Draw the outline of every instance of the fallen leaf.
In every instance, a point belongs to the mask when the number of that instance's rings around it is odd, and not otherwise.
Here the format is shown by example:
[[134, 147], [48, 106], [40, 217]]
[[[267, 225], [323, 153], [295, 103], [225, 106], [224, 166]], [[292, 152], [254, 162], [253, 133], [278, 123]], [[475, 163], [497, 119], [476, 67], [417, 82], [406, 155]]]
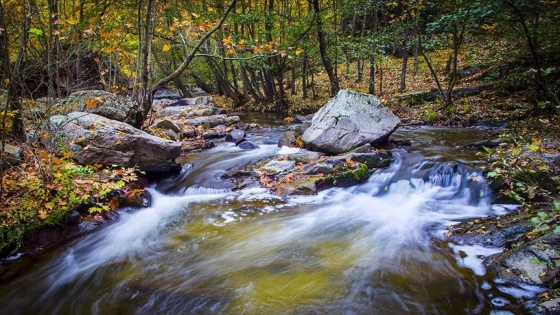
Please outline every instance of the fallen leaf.
[[86, 107], [90, 109], [95, 108], [97, 107], [98, 103], [99, 102], [95, 99], [90, 99], [85, 101]]
[[41, 220], [45, 220], [48, 216], [48, 212], [45, 210], [42, 209], [38, 211], [38, 216]]

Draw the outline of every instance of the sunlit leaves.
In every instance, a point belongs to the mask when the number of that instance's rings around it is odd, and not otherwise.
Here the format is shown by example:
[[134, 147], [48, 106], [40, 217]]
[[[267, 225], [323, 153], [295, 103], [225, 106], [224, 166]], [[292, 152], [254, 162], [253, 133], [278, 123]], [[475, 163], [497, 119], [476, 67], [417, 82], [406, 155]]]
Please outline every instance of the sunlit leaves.
[[38, 36], [42, 36], [44, 33], [41, 29], [35, 28], [30, 28], [28, 32], [31, 34], [37, 35]]

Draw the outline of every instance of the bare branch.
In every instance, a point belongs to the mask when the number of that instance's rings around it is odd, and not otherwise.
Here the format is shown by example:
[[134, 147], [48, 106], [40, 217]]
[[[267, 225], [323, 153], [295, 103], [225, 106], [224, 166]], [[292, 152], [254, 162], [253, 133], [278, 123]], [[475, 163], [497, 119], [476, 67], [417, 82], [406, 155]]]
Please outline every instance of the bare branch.
[[218, 23], [203, 36], [197, 42], [194, 46], [192, 50], [185, 58], [181, 65], [173, 72], [166, 77], [160, 80], [153, 85], [148, 93], [153, 94], [158, 88], [162, 87], [180, 75], [188, 66], [197, 54], [197, 52], [205, 41], [214, 33], [221, 28], [231, 10], [233, 9], [237, 1], [238, 0], [232, 0], [229, 4], [221, 18]]

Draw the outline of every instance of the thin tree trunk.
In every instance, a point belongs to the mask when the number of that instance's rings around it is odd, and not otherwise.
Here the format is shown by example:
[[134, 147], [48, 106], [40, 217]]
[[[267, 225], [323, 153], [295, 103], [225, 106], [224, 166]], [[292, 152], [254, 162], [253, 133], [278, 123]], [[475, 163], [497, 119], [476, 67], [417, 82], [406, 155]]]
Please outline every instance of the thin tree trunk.
[[408, 60], [408, 56], [407, 41], [406, 38], [403, 42], [402, 51], [403, 56], [402, 57], [401, 73], [399, 90], [402, 91], [406, 90], [406, 79]]
[[312, 0], [312, 3], [315, 16], [315, 21], [317, 29], [317, 35], [319, 43], [319, 49], [322, 62], [326, 72], [329, 78], [330, 84], [330, 91], [331, 96], [335, 96], [338, 92], [340, 88], [339, 86], [338, 79], [334, 71], [331, 60], [327, 55], [326, 42], [324, 31], [323, 31], [321, 14], [319, 4], [319, 0]]
[[302, 83], [302, 98], [304, 99], [308, 98], [308, 62], [309, 64], [307, 52], [306, 54], [305, 52], [303, 59], [302, 66], [302, 79], [301, 77]]

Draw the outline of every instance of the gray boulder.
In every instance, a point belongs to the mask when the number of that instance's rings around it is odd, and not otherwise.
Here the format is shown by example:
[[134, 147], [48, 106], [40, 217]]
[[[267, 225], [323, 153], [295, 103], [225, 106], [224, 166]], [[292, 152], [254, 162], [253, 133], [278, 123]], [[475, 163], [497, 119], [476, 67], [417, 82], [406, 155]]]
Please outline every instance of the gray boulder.
[[89, 164], [116, 165], [127, 167], [137, 166], [147, 172], [172, 172], [180, 170], [180, 165], [174, 161], [180, 154], [182, 144], [154, 136], [119, 121], [111, 120], [95, 114], [80, 112], [72, 112], [66, 116], [60, 115], [52, 116], [50, 120], [54, 134], [62, 140], [70, 150], [74, 158], [80, 163], [85, 165]]
[[7, 143], [3, 149], [1, 142], [0, 144], [0, 152], [2, 152], [4, 156], [4, 158], [0, 160], [0, 170], [21, 164], [22, 160], [22, 149], [19, 147], [8, 144]]
[[102, 90], [86, 90], [82, 91], [78, 91], [71, 94], [65, 99], [57, 103], [61, 110], [60, 113], [65, 114], [75, 111], [93, 113], [110, 119], [128, 123], [132, 123], [134, 122], [137, 105], [131, 98], [121, 96]]
[[344, 153], [367, 143], [375, 144], [385, 142], [388, 138], [398, 127], [400, 120], [392, 112], [382, 105], [379, 99], [372, 95], [364, 94], [347, 90], [340, 90], [336, 97], [332, 99], [315, 114], [310, 127], [305, 132], [302, 137], [306, 147], [312, 150], [334, 154]]

